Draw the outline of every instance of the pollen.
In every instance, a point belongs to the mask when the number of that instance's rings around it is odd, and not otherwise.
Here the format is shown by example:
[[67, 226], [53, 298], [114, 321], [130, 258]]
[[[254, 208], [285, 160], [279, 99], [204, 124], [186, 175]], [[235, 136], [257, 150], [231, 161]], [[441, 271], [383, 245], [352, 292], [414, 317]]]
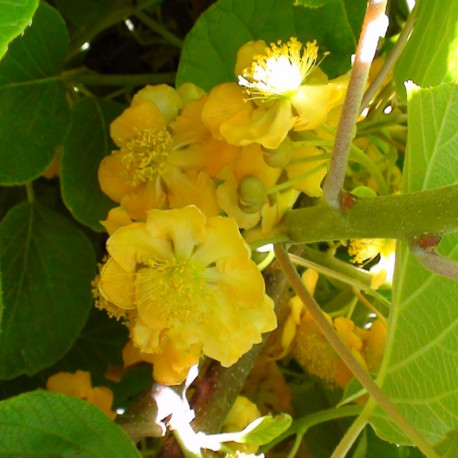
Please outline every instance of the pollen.
[[211, 294], [204, 278], [204, 268], [196, 264], [190, 259], [179, 260], [175, 258], [164, 260], [158, 258], [149, 260], [144, 264], [140, 265], [135, 275], [135, 296], [136, 306], [140, 309], [146, 304], [155, 304], [159, 319], [164, 319], [170, 326], [175, 322], [185, 322], [191, 319], [195, 322], [202, 322], [204, 315], [204, 302]]
[[315, 41], [307, 43], [305, 47], [297, 38], [293, 37], [286, 43], [279, 41], [276, 44], [271, 42], [270, 48], [266, 48], [266, 54], [255, 56], [251, 66], [243, 70], [242, 75], [238, 75], [238, 85], [243, 86], [251, 99], [266, 99], [277, 98], [283, 96], [287, 97], [292, 95], [299, 88], [313, 68], [315, 67], [318, 53], [318, 47]]
[[130, 185], [135, 186], [153, 180], [162, 173], [167, 162], [172, 146], [172, 137], [166, 128], [160, 129], [148, 129], [137, 130], [136, 135], [132, 137], [123, 144], [121, 150], [123, 154], [121, 162], [125, 168], [124, 173], [124, 177]]

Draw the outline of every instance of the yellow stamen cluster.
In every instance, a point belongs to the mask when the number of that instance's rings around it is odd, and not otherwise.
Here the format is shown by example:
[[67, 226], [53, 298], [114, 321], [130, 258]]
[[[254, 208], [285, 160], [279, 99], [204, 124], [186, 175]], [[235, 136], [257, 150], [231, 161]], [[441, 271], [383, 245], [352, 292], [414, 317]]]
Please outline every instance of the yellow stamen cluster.
[[153, 302], [160, 304], [160, 318], [170, 321], [184, 321], [191, 318], [200, 323], [203, 319], [203, 303], [210, 293], [207, 289], [203, 273], [205, 269], [189, 259], [180, 260], [173, 258], [168, 260], [156, 259], [150, 259], [138, 269], [135, 275], [135, 283], [136, 295], [135, 304], [139, 309], [145, 304]]
[[124, 153], [122, 159], [122, 164], [125, 168], [125, 177], [130, 185], [135, 186], [153, 180], [156, 176], [162, 172], [167, 161], [172, 145], [172, 137], [166, 128], [160, 129], [148, 129], [137, 130], [136, 135], [125, 142], [121, 151]]
[[297, 38], [293, 37], [286, 43], [282, 43], [280, 39], [276, 44], [272, 43], [269, 48], [266, 48], [266, 54], [254, 56], [253, 63], [238, 76], [238, 85], [245, 87], [250, 98], [272, 98], [292, 95], [301, 85], [316, 63], [318, 48], [315, 41], [307, 43], [305, 47]]

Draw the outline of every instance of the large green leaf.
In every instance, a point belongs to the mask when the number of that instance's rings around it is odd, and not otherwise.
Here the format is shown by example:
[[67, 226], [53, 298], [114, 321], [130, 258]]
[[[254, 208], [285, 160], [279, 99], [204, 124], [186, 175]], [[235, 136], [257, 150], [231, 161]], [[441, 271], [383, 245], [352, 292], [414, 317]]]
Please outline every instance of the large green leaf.
[[18, 35], [26, 28], [38, 6], [38, 0], [18, 0], [14, 1], [8, 0], [0, 0], [0, 9], [1, 13], [0, 18], [0, 60], [3, 56], [8, 48], [8, 43]]
[[58, 76], [62, 70], [65, 56], [68, 48], [68, 37], [63, 20], [55, 10], [43, 2], [35, 14], [31, 26], [25, 31], [23, 36], [16, 38], [11, 44], [8, 52], [0, 63], [0, 183], [10, 185], [26, 183], [43, 173], [53, 158], [67, 128], [69, 120], [69, 110], [63, 83]]
[[319, 8], [313, 9], [294, 6], [292, 0], [219, 0], [200, 17], [185, 40], [177, 75], [177, 85], [190, 81], [207, 90], [220, 83], [235, 80], [234, 69], [237, 52], [241, 45], [251, 40], [262, 39], [268, 43], [288, 39], [294, 35], [304, 42], [316, 39], [321, 52], [330, 51], [323, 63], [322, 68], [332, 77], [345, 73], [350, 67], [350, 56], [355, 50], [357, 38], [353, 32], [360, 28], [366, 5], [366, 0], [334, 0]]
[[33, 374], [57, 361], [67, 352], [76, 339], [85, 323], [92, 301], [90, 281], [95, 277], [95, 259], [91, 244], [79, 228], [65, 217], [37, 203], [23, 203], [11, 209], [0, 225], [0, 259], [3, 288], [4, 311], [0, 335], [0, 378], [9, 379], [22, 374]]
[[[458, 331], [458, 282], [435, 275], [425, 270], [414, 258], [404, 244], [398, 247], [395, 277], [393, 288], [393, 299], [385, 357], [377, 380], [383, 390], [402, 412], [431, 443], [437, 442], [445, 437], [446, 433], [458, 427]], [[456, 120], [458, 112], [458, 90], [455, 84], [449, 83], [430, 89], [418, 89], [410, 91], [408, 105], [408, 118], [409, 132], [404, 174], [403, 192], [413, 192], [453, 184], [458, 181], [458, 133], [456, 129]], [[370, 420], [378, 435], [384, 439], [398, 443], [408, 443], [381, 409], [377, 409], [375, 417]], [[443, 238], [439, 249], [442, 254], [458, 261], [458, 234], [452, 234]], [[428, 219], [428, 208], [423, 216]]]
[[109, 136], [109, 123], [122, 112], [123, 106], [114, 102], [110, 102], [92, 97], [84, 97], [74, 104], [72, 115], [72, 125], [65, 139], [61, 164], [61, 183], [63, 200], [76, 219], [96, 231], [104, 230], [98, 221], [106, 219], [108, 210], [117, 205], [100, 190], [97, 172], [100, 163], [104, 156], [110, 154], [114, 146]]
[[410, 80], [422, 87], [434, 86], [444, 82], [456, 80], [458, 76], [458, 1], [454, 0], [444, 2], [420, 0], [417, 7], [418, 8], [417, 17], [412, 35], [396, 65], [394, 75], [398, 92], [405, 98], [404, 82]]
[[48, 457], [52, 456], [65, 457], [77, 456], [83, 458], [95, 457], [136, 458], [140, 456], [134, 444], [119, 426], [118, 426], [96, 407], [86, 402], [70, 396], [42, 391], [24, 394], [0, 403], [0, 455], [4, 457], [35, 457], [39, 456]]

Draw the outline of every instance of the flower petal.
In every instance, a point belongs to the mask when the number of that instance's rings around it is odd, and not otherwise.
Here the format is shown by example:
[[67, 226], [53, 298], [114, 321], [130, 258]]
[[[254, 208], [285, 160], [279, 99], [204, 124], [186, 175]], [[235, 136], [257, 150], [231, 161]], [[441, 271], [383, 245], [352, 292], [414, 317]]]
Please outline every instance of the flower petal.
[[109, 258], [101, 270], [98, 286], [100, 295], [113, 304], [122, 309], [131, 309], [135, 308], [134, 299], [134, 279], [133, 274], [127, 271], [119, 264], [113, 258]]

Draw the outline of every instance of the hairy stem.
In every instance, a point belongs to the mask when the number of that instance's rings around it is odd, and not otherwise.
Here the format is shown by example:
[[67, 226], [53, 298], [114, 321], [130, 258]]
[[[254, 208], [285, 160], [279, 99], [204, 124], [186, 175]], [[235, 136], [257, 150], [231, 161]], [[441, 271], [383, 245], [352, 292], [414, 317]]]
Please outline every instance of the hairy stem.
[[436, 274], [453, 280], [458, 281], [458, 264], [457, 262], [445, 257], [434, 251], [427, 251], [416, 245], [411, 246], [411, 252], [419, 263], [428, 270]]
[[428, 457], [435, 458], [439, 458], [430, 445], [408, 420], [397, 409], [375, 383], [367, 372], [362, 368], [349, 349], [340, 338], [332, 326], [328, 321], [318, 305], [303, 284], [299, 275], [290, 260], [287, 251], [283, 245], [275, 245], [275, 251], [279, 264], [289, 281], [291, 285], [313, 318], [316, 324], [331, 345], [356, 378], [379, 405], [391, 418], [403, 433], [425, 453]]
[[384, 15], [386, 6], [386, 0], [370, 0], [368, 6], [357, 48], [354, 62], [338, 128], [328, 174], [325, 180], [323, 191], [325, 199], [329, 206], [336, 209], [340, 207], [340, 195], [344, 182], [347, 162], [351, 144], [355, 133], [355, 126], [371, 63], [374, 57], [377, 47], [379, 37], [385, 33]]
[[402, 195], [381, 196], [374, 198], [356, 198], [351, 201], [346, 211], [339, 211], [326, 206], [309, 207], [290, 211], [285, 216], [282, 229], [292, 243], [306, 243], [363, 238], [387, 238], [404, 240], [408, 242], [413, 239], [419, 234], [435, 234], [440, 235], [458, 230], [458, 184], [446, 187]]

